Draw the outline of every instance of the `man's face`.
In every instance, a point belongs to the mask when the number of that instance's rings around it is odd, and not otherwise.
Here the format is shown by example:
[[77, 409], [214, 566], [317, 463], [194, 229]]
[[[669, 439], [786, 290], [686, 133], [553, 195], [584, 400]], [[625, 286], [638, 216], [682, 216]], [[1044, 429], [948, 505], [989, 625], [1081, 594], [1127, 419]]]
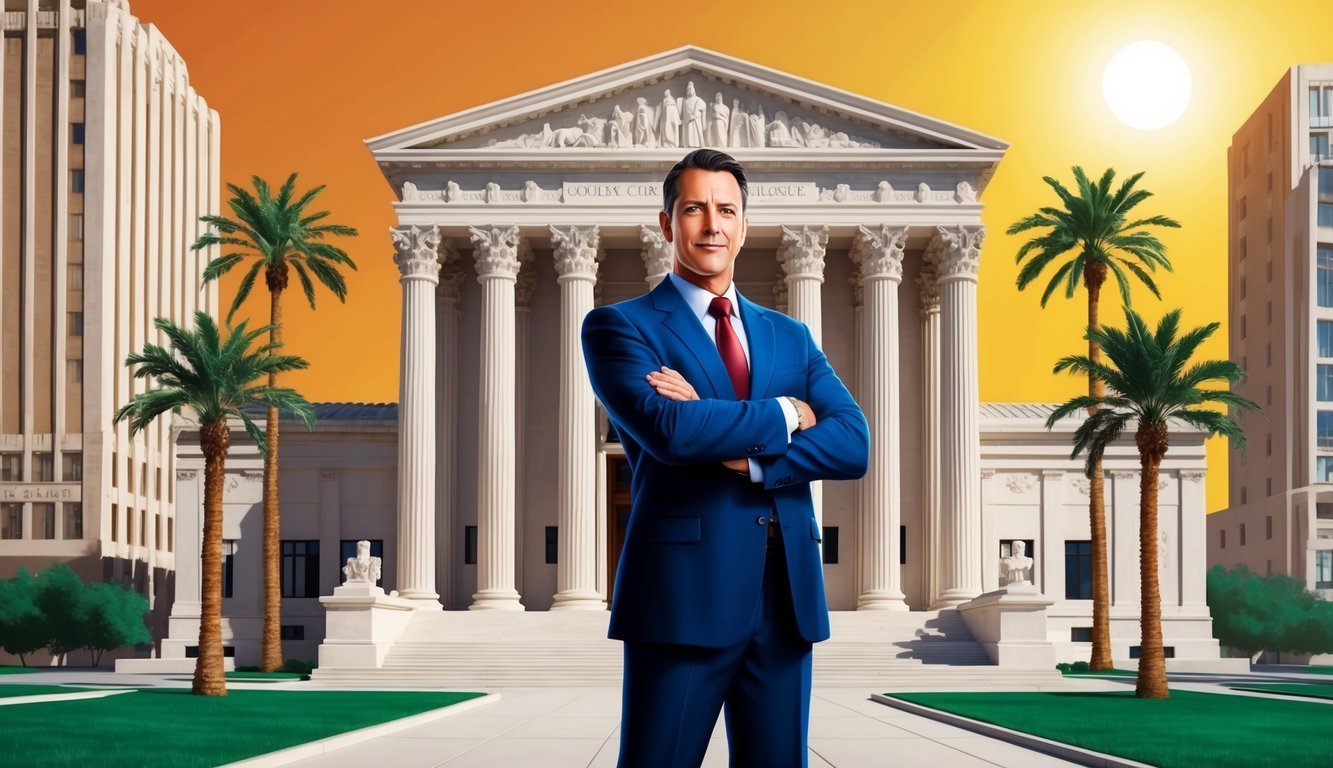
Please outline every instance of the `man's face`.
[[659, 223], [667, 241], [673, 243], [675, 251], [674, 272], [681, 277], [718, 295], [722, 294], [732, 282], [735, 261], [745, 240], [748, 223], [743, 213], [739, 183], [730, 172], [688, 168], [678, 178], [678, 194], [672, 213], [660, 212]]

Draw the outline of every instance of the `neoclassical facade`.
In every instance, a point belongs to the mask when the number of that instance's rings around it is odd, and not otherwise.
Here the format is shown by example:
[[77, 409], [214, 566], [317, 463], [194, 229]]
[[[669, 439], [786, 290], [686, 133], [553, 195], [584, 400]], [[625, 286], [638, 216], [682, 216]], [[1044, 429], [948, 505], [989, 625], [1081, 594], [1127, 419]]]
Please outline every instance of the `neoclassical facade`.
[[[1091, 630], [1088, 482], [1069, 453], [1077, 418], [1046, 429], [1049, 406], [979, 402], [977, 278], [985, 236], [980, 198], [1006, 147], [997, 139], [709, 51], [684, 48], [369, 140], [371, 151], [398, 197], [390, 240], [402, 285], [401, 392], [398, 410], [325, 406], [314, 435], [285, 429], [282, 479], [286, 655], [320, 659], [321, 671], [397, 669], [412, 684], [451, 684], [433, 670], [520, 663], [503, 638], [572, 632], [594, 642], [606, 635], [605, 615], [629, 511], [629, 472], [620, 444], [591, 392], [579, 344], [580, 321], [592, 307], [639, 295], [668, 273], [672, 254], [657, 228], [661, 178], [688, 149], [705, 141], [735, 154], [750, 172], [749, 235], [735, 274], [742, 295], [805, 321], [866, 412], [872, 436], [870, 472], [858, 482], [828, 482], [816, 489], [835, 645], [862, 630], [886, 643], [909, 640], [927, 624], [1004, 586], [1003, 563], [1024, 543], [1043, 616], [1035, 641], [1063, 660], [1086, 659]], [[1204, 434], [1180, 428], [1158, 481], [1164, 632], [1177, 665], [1217, 658], [1204, 591]], [[235, 430], [224, 526], [235, 583], [223, 601], [224, 638], [241, 664], [253, 663], [258, 647], [258, 563], [258, 456]], [[1128, 439], [1106, 454], [1113, 657], [1128, 664], [1139, 638], [1138, 457]], [[382, 596], [339, 594], [339, 566], [361, 538], [383, 559]], [[182, 565], [167, 655], [184, 660], [198, 633], [197, 572]], [[184, 428], [178, 486], [183, 509], [198, 516], [203, 472], [195, 433]], [[469, 642], [463, 664], [420, 665], [423, 643]], [[179, 539], [178, 552], [197, 546], [198, 525], [181, 522]], [[522, 679], [541, 680], [556, 663], [547, 651]]]

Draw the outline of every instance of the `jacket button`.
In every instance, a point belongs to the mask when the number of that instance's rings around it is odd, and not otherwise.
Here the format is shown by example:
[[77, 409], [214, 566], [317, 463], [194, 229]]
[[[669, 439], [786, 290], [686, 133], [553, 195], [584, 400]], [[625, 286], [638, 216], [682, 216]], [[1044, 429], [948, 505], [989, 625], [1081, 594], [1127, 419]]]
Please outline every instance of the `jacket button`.
[[767, 518], [763, 516], [756, 517], [756, 524], [760, 526], [765, 526], [768, 522]]

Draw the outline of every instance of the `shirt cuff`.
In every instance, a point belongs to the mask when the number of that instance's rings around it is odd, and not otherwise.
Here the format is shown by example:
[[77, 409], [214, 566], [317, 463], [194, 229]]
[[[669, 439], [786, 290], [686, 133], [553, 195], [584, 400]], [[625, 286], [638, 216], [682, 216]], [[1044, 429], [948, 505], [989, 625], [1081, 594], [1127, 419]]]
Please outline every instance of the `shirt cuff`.
[[747, 459], [749, 467], [749, 475], [751, 482], [762, 484], [764, 481], [764, 475], [763, 470], [759, 463], [753, 458]]
[[776, 399], [785, 417], [788, 435], [788, 441], [790, 442], [792, 434], [798, 429], [800, 422], [800, 418], [795, 406], [789, 398], [785, 397], [780, 397]]

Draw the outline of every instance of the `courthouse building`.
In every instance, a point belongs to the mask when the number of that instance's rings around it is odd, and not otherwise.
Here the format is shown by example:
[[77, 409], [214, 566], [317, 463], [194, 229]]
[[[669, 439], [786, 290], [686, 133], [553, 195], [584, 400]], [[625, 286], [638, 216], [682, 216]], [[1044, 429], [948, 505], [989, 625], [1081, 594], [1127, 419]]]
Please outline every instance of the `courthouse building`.
[[0, 578], [12, 577], [20, 565], [35, 571], [57, 562], [68, 562], [85, 581], [113, 580], [131, 586], [165, 609], [169, 607], [175, 526], [173, 487], [174, 458], [166, 419], [131, 440], [126, 425], [111, 426], [114, 410], [148, 385], [132, 378], [123, 364], [128, 354], [161, 337], [151, 324], [157, 315], [183, 322], [199, 309], [216, 312], [216, 287], [199, 288], [205, 256], [187, 252], [198, 233], [199, 216], [218, 210], [219, 117], [191, 86], [185, 63], [155, 27], [140, 24], [120, 0], [4, 0], [0, 112], [4, 145], [0, 166], [4, 203], [0, 213]]
[[1285, 573], [1303, 581], [1307, 588], [1333, 598], [1333, 397], [1333, 149], [1333, 63], [1293, 66], [1234, 135], [1228, 156], [1230, 357], [1249, 373], [1240, 391], [1263, 406], [1264, 414], [1243, 416], [1248, 448], [1230, 453], [1229, 508], [1208, 517], [1208, 557], [1210, 564], [1245, 565], [1258, 574]]
[[[594, 399], [579, 348], [579, 323], [590, 308], [636, 296], [664, 279], [673, 258], [656, 225], [663, 175], [692, 146], [717, 146], [737, 156], [750, 175], [748, 242], [737, 263], [736, 283], [743, 296], [804, 321], [867, 414], [874, 448], [865, 480], [816, 485], [828, 595], [837, 640], [842, 615], [894, 615], [929, 623], [1002, 584], [1000, 562], [1020, 540], [1035, 560], [1033, 582], [1049, 600], [1047, 640], [1067, 659], [1086, 658], [1091, 625], [1088, 483], [1068, 453], [1076, 420], [1045, 430], [1049, 406], [979, 402], [977, 281], [984, 240], [981, 196], [1004, 154], [1005, 142], [961, 127], [710, 51], [687, 47], [370, 139], [369, 149], [395, 194], [392, 245], [402, 284], [401, 398], [398, 408], [329, 406], [314, 434], [283, 431], [284, 632], [289, 656], [312, 657], [327, 628], [320, 602], [340, 584], [339, 567], [362, 538], [384, 559], [383, 586], [416, 612], [412, 622], [507, 619], [521, 611], [567, 616], [601, 614], [586, 631], [601, 636], [629, 511], [629, 473], [618, 438]], [[1159, 479], [1164, 630], [1177, 660], [1217, 658], [1204, 591], [1204, 435], [1181, 428]], [[258, 573], [259, 458], [240, 439], [233, 444], [225, 528], [235, 592], [224, 603], [227, 639], [241, 664], [258, 653]], [[1138, 642], [1138, 458], [1128, 441], [1107, 455], [1114, 654], [1127, 661]], [[172, 638], [163, 653], [185, 655], [197, 631], [197, 583], [182, 567]], [[197, 511], [203, 483], [197, 435], [182, 433], [180, 508]], [[414, 634], [447, 641], [449, 629]]]

